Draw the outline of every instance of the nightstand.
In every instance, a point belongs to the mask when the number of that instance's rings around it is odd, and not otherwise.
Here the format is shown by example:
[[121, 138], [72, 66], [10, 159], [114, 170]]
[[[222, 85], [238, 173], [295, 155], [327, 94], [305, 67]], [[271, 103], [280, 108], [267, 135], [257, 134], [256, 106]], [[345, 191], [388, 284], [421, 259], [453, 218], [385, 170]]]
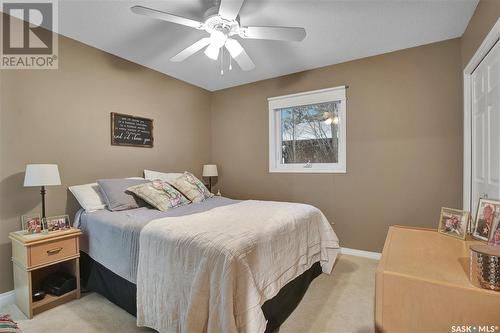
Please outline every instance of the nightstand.
[[[81, 233], [80, 229], [70, 228], [72, 229], [62, 231], [52, 232], [48, 234], [24, 234], [24, 231], [13, 232], [9, 234], [12, 244], [12, 255], [16, 303], [20, 310], [30, 319], [36, 314], [66, 302], [80, 297], [79, 246], [79, 237]], [[56, 296], [48, 294], [41, 300], [37, 301], [32, 300], [32, 291], [41, 289], [42, 280], [50, 274], [58, 271], [62, 271], [70, 274], [76, 277], [77, 288], [60, 296]]]

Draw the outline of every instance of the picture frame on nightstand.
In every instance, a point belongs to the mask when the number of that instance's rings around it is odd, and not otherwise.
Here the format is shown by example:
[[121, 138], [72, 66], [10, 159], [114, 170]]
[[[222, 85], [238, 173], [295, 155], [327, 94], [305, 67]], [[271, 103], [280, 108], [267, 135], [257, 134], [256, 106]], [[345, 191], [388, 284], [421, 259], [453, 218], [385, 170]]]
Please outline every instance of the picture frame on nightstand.
[[25, 234], [34, 234], [41, 233], [43, 229], [43, 223], [40, 214], [36, 214], [32, 215], [23, 215], [21, 218], [22, 226], [22, 230], [23, 230]]
[[52, 232], [71, 229], [69, 228], [71, 227], [70, 222], [69, 215], [59, 215], [61, 216], [56, 216], [45, 218], [41, 221], [43, 221], [43, 229], [49, 232]]

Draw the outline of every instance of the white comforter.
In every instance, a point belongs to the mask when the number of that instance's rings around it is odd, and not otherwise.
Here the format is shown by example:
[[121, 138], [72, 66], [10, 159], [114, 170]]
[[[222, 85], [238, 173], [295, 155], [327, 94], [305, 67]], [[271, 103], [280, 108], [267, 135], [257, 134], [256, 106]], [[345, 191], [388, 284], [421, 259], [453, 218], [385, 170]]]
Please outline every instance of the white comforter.
[[137, 284], [137, 326], [147, 326], [163, 332], [264, 332], [267, 323], [260, 306], [265, 302], [274, 297], [282, 287], [320, 260], [323, 272], [330, 273], [339, 250], [338, 239], [331, 226], [320, 210], [309, 205], [263, 201], [244, 201], [236, 204], [220, 207], [201, 213], [183, 216], [158, 219], [151, 222], [141, 230]]

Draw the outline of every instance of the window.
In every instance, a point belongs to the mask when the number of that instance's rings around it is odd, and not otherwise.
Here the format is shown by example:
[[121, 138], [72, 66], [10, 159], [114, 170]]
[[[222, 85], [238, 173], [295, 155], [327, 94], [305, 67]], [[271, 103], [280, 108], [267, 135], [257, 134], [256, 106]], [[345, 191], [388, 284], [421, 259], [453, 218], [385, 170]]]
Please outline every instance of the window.
[[332, 88], [284, 96], [269, 98], [269, 142], [270, 159], [269, 172], [277, 172], [324, 173], [346, 173], [346, 109], [345, 86]]

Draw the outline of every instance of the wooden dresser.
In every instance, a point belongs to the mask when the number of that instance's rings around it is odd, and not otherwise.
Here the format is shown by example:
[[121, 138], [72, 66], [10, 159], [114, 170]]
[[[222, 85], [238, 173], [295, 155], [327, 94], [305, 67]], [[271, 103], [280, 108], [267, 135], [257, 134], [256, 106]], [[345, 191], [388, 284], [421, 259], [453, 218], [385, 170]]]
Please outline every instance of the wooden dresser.
[[469, 245], [481, 243], [473, 239], [464, 241], [443, 235], [433, 230], [394, 226], [390, 227], [376, 274], [375, 326], [377, 332], [399, 333], [414, 332], [452, 332], [470, 326], [471, 332], [481, 332], [481, 328], [489, 328], [483, 332], [500, 332], [500, 293], [475, 287], [469, 281]]

